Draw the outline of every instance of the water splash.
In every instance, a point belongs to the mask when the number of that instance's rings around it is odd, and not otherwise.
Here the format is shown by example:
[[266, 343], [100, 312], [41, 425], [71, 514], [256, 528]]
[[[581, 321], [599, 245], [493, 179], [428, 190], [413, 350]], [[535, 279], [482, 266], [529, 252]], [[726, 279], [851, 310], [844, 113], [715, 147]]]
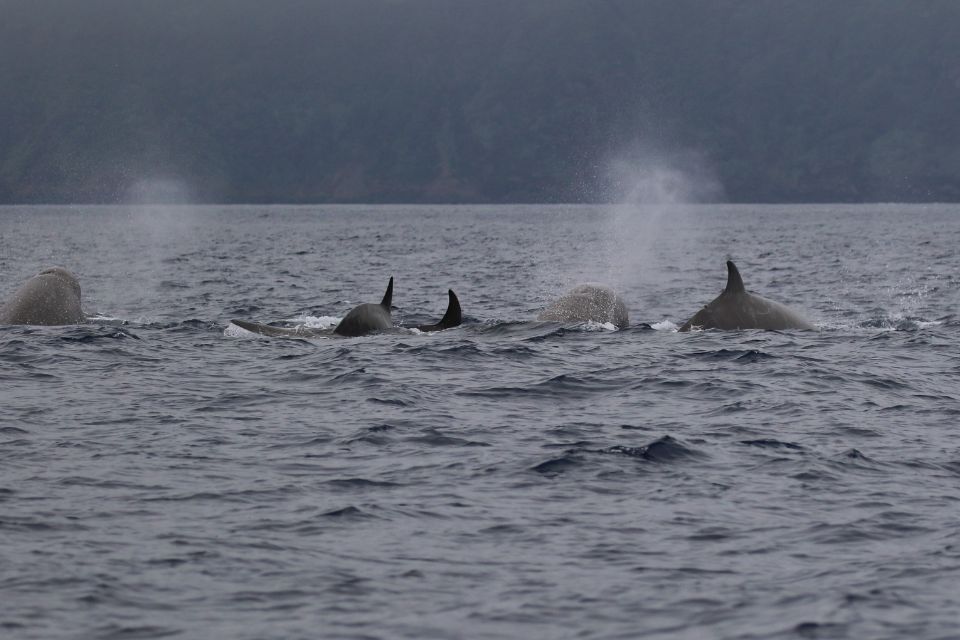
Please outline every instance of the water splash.
[[176, 178], [154, 177], [140, 179], [134, 182], [127, 191], [125, 201], [130, 204], [145, 205], [184, 205], [193, 202], [192, 191], [186, 181]]
[[679, 327], [676, 323], [666, 318], [664, 321], [658, 322], [653, 323], [650, 325], [653, 330], [660, 331], [665, 331], [674, 332], [678, 331]]
[[646, 151], [641, 149], [617, 156], [610, 161], [605, 182], [607, 200], [623, 205], [654, 207], [724, 201], [724, 191], [716, 175], [703, 155], [691, 152], [668, 152]]
[[620, 290], [663, 282], [666, 259], [659, 251], [665, 240], [695, 244], [699, 242], [700, 228], [695, 219], [692, 205], [725, 200], [724, 189], [711, 164], [703, 154], [687, 150], [666, 150], [637, 143], [631, 148], [614, 156], [609, 162], [605, 181], [608, 199], [611, 203], [604, 217], [606, 262], [610, 265], [611, 283]]
[[342, 319], [341, 317], [329, 316], [317, 316], [303, 315], [293, 318], [288, 319], [285, 321], [293, 323], [298, 326], [304, 326], [311, 329], [331, 329], [336, 327]]

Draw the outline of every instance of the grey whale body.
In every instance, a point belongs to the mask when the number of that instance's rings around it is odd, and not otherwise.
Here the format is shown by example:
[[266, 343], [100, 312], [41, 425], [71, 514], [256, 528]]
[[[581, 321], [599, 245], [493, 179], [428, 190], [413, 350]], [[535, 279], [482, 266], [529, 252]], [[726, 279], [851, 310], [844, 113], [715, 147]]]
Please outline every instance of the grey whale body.
[[586, 283], [575, 287], [541, 312], [537, 317], [537, 321], [556, 322], [587, 322], [610, 323], [621, 329], [629, 325], [629, 316], [626, 306], [620, 297], [609, 287], [600, 284]]
[[782, 304], [746, 291], [740, 274], [733, 261], [727, 261], [728, 279], [726, 287], [720, 295], [705, 306], [680, 327], [679, 331], [686, 332], [694, 328], [728, 330], [760, 329], [765, 330], [816, 330], [815, 326], [796, 312]]
[[364, 303], [353, 308], [341, 321], [334, 330], [335, 334], [346, 336], [359, 336], [376, 331], [390, 328], [392, 324], [391, 308], [393, 285], [393, 277], [391, 277], [386, 291], [380, 303]]
[[67, 325], [83, 323], [87, 320], [81, 309], [81, 291], [78, 280], [70, 271], [61, 267], [51, 267], [42, 270], [35, 276], [27, 280], [0, 308], [0, 324], [27, 325]]

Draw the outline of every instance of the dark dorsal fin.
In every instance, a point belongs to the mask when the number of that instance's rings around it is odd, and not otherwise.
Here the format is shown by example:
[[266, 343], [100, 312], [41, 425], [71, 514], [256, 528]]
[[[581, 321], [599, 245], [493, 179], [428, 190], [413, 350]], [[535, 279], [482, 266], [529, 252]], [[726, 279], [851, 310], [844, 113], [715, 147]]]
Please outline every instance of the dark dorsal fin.
[[728, 260], [726, 264], [728, 269], [728, 281], [724, 293], [745, 293], [745, 288], [740, 274], [736, 266], [733, 262]]
[[393, 280], [393, 277], [391, 276], [385, 293], [380, 305], [384, 307], [388, 312], [391, 308], [392, 302]]
[[462, 321], [462, 313], [459, 301], [452, 289], [448, 289], [448, 307], [446, 313], [438, 324], [440, 329], [444, 329], [459, 326]]
[[423, 325], [416, 327], [421, 331], [438, 331], [459, 326], [462, 322], [462, 313], [459, 301], [452, 289], [448, 291], [448, 307], [444, 316], [439, 322], [433, 325]]

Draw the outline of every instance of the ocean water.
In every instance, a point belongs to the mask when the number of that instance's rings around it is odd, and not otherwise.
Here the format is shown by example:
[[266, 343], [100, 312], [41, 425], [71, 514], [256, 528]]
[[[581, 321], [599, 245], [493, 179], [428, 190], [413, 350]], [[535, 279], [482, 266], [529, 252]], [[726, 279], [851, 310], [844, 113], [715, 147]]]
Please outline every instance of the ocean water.
[[[73, 327], [0, 327], [0, 638], [897, 638], [960, 638], [960, 205], [740, 206], [617, 207], [0, 207], [0, 298], [45, 266], [63, 264], [78, 275], [92, 323]], [[676, 332], [677, 327], [724, 288], [726, 258], [737, 261], [747, 288], [800, 310], [820, 328], [818, 332]], [[360, 338], [262, 339], [230, 326], [230, 319], [328, 327], [359, 302], [378, 301], [394, 275], [394, 331]], [[631, 328], [533, 323], [536, 312], [565, 290], [584, 280], [614, 285], [629, 305]], [[464, 326], [432, 335], [403, 328], [440, 318], [449, 288], [456, 290], [465, 312]]]

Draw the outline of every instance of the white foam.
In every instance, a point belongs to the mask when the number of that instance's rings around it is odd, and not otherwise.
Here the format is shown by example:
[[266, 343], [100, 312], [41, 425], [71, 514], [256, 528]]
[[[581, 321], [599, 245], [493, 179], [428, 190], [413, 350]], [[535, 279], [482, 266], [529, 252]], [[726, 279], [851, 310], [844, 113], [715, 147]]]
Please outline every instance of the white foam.
[[286, 321], [294, 323], [299, 326], [304, 326], [311, 329], [327, 329], [336, 327], [341, 322], [342, 318], [330, 316], [310, 316], [307, 315], [289, 319]]
[[900, 331], [906, 328], [909, 330], [925, 329], [942, 325], [943, 321], [929, 321], [919, 319], [901, 311], [889, 313], [883, 321], [881, 329], [889, 331]]
[[659, 331], [677, 331], [679, 327], [673, 322], [667, 319], [660, 322], [654, 323], [650, 325], [652, 329]]
[[937, 320], [930, 321], [911, 318], [900, 313], [892, 313], [885, 317], [870, 321], [861, 320], [855, 321], [838, 321], [818, 323], [817, 328], [822, 331], [851, 331], [869, 333], [879, 333], [921, 330], [941, 326], [945, 322]]
[[617, 331], [618, 329], [613, 323], [607, 322], [602, 323], [593, 321], [587, 321], [581, 325], [582, 329], [586, 331]]

